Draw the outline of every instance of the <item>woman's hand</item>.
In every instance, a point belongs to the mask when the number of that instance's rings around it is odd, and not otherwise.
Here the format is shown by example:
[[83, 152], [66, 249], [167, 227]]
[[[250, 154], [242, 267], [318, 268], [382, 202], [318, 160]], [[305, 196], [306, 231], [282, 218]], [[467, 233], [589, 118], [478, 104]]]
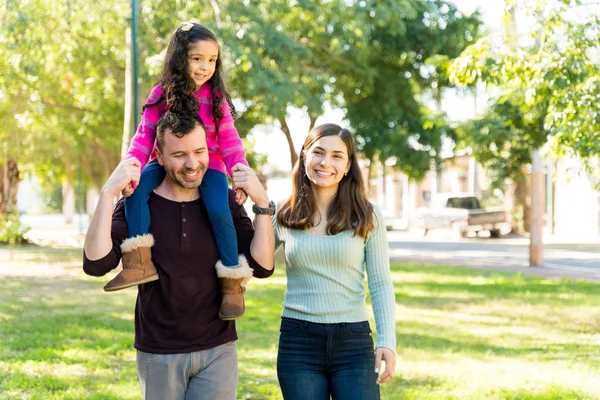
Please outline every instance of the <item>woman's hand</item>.
[[395, 369], [396, 363], [395, 355], [393, 351], [389, 349], [384, 347], [376, 348], [375, 372], [378, 373], [381, 371], [381, 361], [383, 360], [385, 363], [385, 369], [379, 376], [377, 380], [377, 384], [385, 383], [392, 379], [395, 373]]

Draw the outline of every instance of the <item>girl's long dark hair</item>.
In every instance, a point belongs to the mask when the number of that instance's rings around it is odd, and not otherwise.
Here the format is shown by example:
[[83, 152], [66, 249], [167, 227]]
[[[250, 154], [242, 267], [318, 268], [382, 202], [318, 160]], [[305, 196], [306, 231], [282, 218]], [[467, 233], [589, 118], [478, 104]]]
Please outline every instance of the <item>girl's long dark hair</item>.
[[236, 111], [223, 79], [223, 71], [221, 55], [221, 48], [214, 33], [204, 26], [193, 22], [186, 22], [173, 33], [169, 42], [160, 80], [163, 95], [156, 102], [144, 105], [144, 107], [153, 106], [165, 101], [171, 110], [180, 113], [184, 112], [197, 113], [199, 107], [198, 100], [192, 95], [196, 90], [195, 83], [188, 73], [188, 51], [193, 44], [202, 40], [215, 42], [219, 50], [214, 73], [209, 80], [212, 90], [213, 117], [218, 131], [218, 122], [223, 118], [222, 103], [226, 100], [231, 114], [235, 119]]
[[337, 192], [329, 207], [327, 214], [327, 235], [333, 235], [348, 230], [354, 231], [354, 236], [358, 235], [366, 239], [369, 232], [374, 231], [373, 207], [367, 198], [366, 190], [358, 164], [353, 138], [350, 132], [335, 124], [324, 124], [311, 129], [303, 145], [296, 164], [293, 170], [293, 183], [291, 196], [282, 203], [276, 216], [278, 224], [292, 229], [305, 230], [313, 227], [313, 216], [317, 212], [316, 199], [310, 181], [305, 172], [305, 152], [318, 140], [323, 137], [335, 135], [341, 138], [346, 145], [351, 166], [346, 176], [340, 181]]

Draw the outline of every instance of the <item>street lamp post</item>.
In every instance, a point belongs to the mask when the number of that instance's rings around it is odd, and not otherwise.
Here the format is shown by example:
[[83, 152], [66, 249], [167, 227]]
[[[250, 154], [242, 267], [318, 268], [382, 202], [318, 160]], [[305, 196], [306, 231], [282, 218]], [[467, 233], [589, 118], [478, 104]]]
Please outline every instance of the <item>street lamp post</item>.
[[138, 66], [138, 51], [137, 34], [138, 30], [137, 13], [137, 0], [131, 0], [131, 35], [132, 57], [132, 86], [133, 108], [133, 122], [134, 130], [136, 130], [139, 123], [139, 111]]

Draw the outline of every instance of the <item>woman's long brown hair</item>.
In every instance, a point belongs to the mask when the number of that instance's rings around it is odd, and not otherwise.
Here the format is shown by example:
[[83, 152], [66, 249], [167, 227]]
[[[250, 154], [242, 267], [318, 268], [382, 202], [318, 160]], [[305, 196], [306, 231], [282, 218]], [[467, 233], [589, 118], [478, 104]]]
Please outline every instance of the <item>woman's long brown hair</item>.
[[311, 129], [303, 145], [292, 175], [293, 179], [292, 193], [282, 204], [277, 214], [277, 223], [291, 229], [305, 230], [313, 227], [313, 216], [317, 212], [316, 199], [310, 181], [305, 172], [305, 152], [318, 140], [323, 137], [336, 135], [341, 138], [347, 147], [350, 165], [349, 171], [339, 183], [338, 190], [327, 211], [327, 235], [334, 235], [347, 230], [353, 230], [354, 236], [358, 235], [366, 239], [369, 232], [374, 231], [373, 212], [373, 207], [367, 198], [365, 187], [357, 161], [356, 152], [352, 135], [349, 131], [335, 124], [324, 124]]

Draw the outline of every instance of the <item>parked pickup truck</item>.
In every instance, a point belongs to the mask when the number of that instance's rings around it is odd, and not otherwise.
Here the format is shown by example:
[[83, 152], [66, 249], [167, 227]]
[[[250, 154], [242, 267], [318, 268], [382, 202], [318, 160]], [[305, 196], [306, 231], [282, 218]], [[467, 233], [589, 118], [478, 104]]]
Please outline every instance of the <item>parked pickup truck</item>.
[[505, 212], [502, 210], [486, 210], [481, 207], [479, 199], [473, 196], [439, 196], [432, 202], [432, 206], [427, 208], [422, 208], [418, 210], [417, 225], [424, 235], [431, 229], [442, 228], [449, 228], [458, 235], [465, 237], [470, 233], [478, 234], [481, 231], [486, 230], [490, 232], [490, 237], [497, 238], [501, 236], [501, 228], [507, 225], [505, 219]]

